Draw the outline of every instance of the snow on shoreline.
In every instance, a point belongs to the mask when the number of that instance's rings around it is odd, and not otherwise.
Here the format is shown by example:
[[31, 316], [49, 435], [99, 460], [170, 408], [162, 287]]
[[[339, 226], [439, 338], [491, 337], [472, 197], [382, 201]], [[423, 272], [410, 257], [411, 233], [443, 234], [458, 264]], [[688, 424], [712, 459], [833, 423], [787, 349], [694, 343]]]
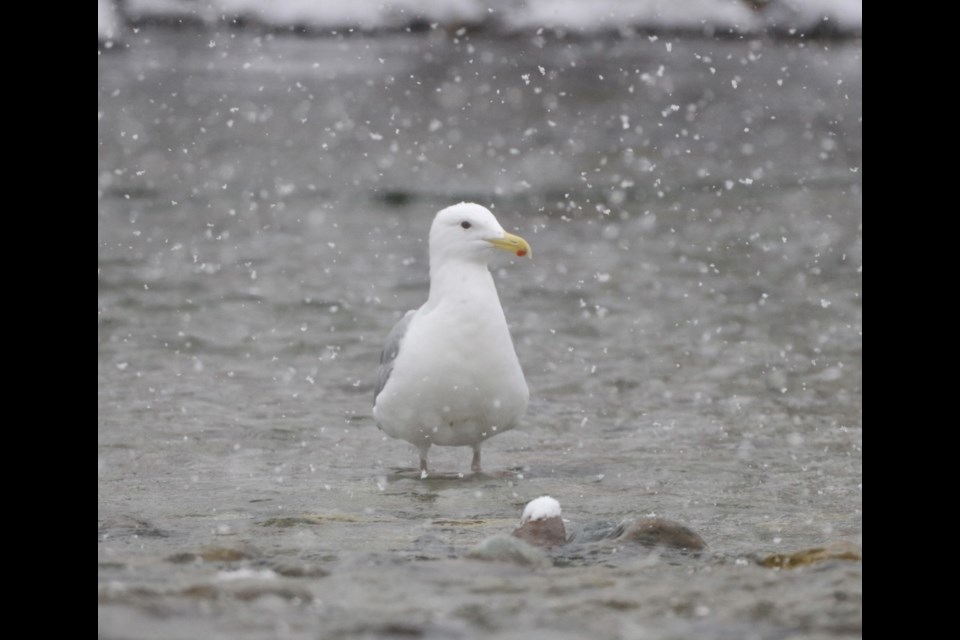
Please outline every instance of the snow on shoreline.
[[299, 27], [316, 30], [355, 28], [362, 31], [401, 29], [416, 23], [436, 25], [443, 27], [483, 24], [505, 32], [548, 28], [584, 33], [624, 29], [696, 31], [710, 32], [720, 30], [742, 33], [755, 33], [770, 29], [785, 32], [827, 31], [833, 33], [862, 34], [862, 0], [671, 0], [489, 0], [127, 0], [119, 4], [114, 0], [98, 0], [98, 28], [100, 40], [113, 38], [124, 21], [182, 21], [207, 24], [227, 23], [238, 19], [271, 27]]
[[120, 21], [116, 5], [110, 0], [98, 0], [98, 40], [102, 42], [112, 40], [118, 37], [120, 33]]

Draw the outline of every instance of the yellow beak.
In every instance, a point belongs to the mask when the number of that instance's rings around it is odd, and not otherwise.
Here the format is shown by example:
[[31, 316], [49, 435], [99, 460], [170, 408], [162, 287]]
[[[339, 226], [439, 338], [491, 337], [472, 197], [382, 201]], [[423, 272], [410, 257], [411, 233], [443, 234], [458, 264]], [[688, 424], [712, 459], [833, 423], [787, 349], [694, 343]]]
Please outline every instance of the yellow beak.
[[505, 232], [503, 237], [485, 240], [497, 248], [513, 253], [519, 257], [527, 256], [532, 257], [532, 250], [528, 242], [524, 239], [516, 235]]

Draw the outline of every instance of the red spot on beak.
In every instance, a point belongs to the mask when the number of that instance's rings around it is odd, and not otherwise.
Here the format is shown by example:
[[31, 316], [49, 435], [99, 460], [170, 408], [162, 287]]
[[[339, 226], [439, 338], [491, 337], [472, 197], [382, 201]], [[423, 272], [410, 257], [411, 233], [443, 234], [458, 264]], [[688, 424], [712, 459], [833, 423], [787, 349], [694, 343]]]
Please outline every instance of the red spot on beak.
[[516, 254], [518, 257], [522, 257], [526, 255], [527, 252], [525, 250], [521, 249], [520, 249], [518, 250], [517, 250]]

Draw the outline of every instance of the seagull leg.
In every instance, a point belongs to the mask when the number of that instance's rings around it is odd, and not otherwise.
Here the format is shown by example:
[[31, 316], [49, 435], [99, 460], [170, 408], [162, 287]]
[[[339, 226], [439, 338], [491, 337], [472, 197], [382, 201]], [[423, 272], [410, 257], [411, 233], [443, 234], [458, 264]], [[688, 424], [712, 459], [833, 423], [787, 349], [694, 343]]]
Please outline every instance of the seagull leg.
[[482, 473], [481, 462], [481, 448], [479, 444], [473, 447], [473, 454], [471, 466], [471, 470], [475, 473]]
[[428, 477], [427, 462], [427, 457], [429, 449], [429, 444], [427, 447], [419, 449], [420, 473], [421, 480]]

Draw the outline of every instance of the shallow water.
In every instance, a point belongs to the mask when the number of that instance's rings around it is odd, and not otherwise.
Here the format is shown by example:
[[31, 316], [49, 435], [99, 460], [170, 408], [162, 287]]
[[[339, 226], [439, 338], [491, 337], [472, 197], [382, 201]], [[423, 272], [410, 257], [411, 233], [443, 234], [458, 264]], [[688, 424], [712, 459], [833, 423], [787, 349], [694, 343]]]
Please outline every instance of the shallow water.
[[[589, 637], [831, 637], [863, 635], [861, 564], [832, 561], [786, 572], [757, 566], [756, 558], [839, 542], [862, 545], [862, 47], [860, 43], [660, 39], [562, 40], [530, 35], [502, 41], [448, 34], [310, 39], [254, 33], [147, 29], [98, 59], [98, 631], [102, 637]], [[469, 476], [469, 449], [433, 448], [434, 479], [417, 480], [412, 446], [383, 436], [371, 421], [370, 401], [380, 343], [400, 313], [423, 302], [427, 285], [425, 236], [433, 211], [464, 198], [492, 206], [503, 224], [531, 240], [533, 261], [502, 258], [492, 267], [533, 397], [522, 427], [484, 445], [486, 476]], [[555, 566], [537, 569], [465, 559], [474, 543], [515, 528], [524, 503], [544, 493], [559, 498], [575, 543], [552, 554]], [[695, 557], [588, 539], [589, 533], [649, 513], [680, 520], [704, 536], [711, 552]]]

